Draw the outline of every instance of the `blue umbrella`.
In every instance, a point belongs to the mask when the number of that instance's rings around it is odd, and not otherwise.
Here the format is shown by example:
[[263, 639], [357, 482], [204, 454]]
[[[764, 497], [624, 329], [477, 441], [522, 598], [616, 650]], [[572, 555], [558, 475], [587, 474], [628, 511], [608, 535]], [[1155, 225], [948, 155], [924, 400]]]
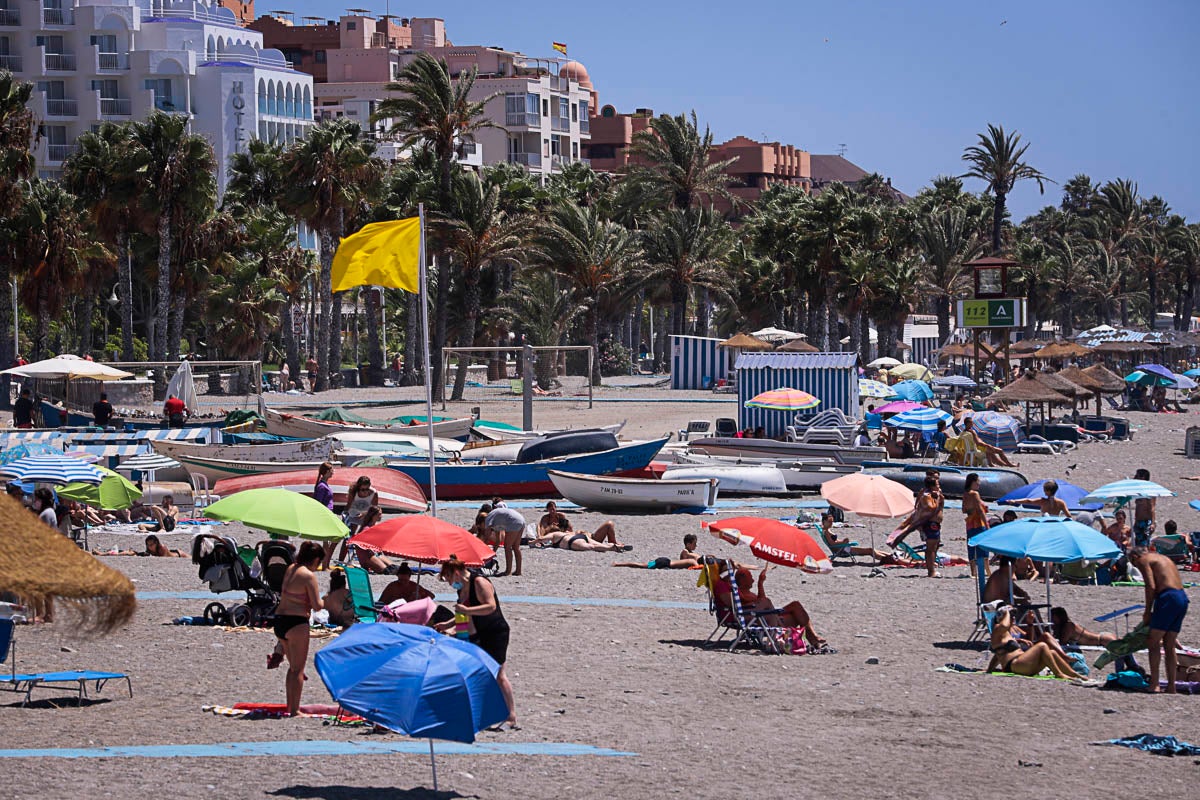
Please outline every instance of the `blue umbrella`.
[[99, 484], [106, 475], [94, 466], [78, 458], [62, 454], [29, 456], [0, 467], [0, 475], [24, 481], [58, 484], [63, 484], [77, 482]]
[[944, 386], [968, 388], [975, 388], [978, 384], [968, 377], [960, 375], [948, 375], [935, 378], [933, 384], [939, 386]]
[[1175, 377], [1175, 388], [1187, 391], [1197, 388], [1199, 384], [1190, 377], [1185, 374], [1177, 374]]
[[1155, 373], [1150, 373], [1140, 370], [1135, 370], [1122, 379], [1126, 382], [1140, 385], [1169, 387], [1175, 385], [1175, 380], [1173, 377], [1169, 379]]
[[1183, 375], [1192, 378], [1200, 377], [1200, 368], [1194, 368], [1186, 371], [1181, 374]]
[[983, 411], [972, 415], [974, 431], [980, 440], [989, 445], [1007, 451], [1015, 451], [1018, 444], [1026, 438], [1019, 422], [1011, 416], [992, 411]]
[[[1102, 508], [1102, 503], [1081, 503], [1082, 499], [1087, 495], [1087, 491], [1079, 486], [1063, 481], [1058, 481], [1057, 497], [1066, 503], [1068, 510], [1075, 511], [1094, 511]], [[1020, 505], [1027, 501], [1036, 501], [1045, 496], [1042, 487], [1046, 480], [1040, 480], [1015, 490], [1001, 497], [997, 502], [1001, 504]]]
[[2, 451], [0, 455], [0, 465], [5, 465], [30, 456], [39, 455], [62, 455], [62, 450], [40, 442], [27, 442]]
[[924, 432], [932, 432], [937, 430], [937, 423], [941, 421], [949, 425], [953, 417], [940, 409], [922, 407], [898, 413], [885, 420], [884, 424], [893, 427]]
[[[427, 627], [404, 624], [376, 623], [355, 625], [317, 653], [314, 666], [334, 699], [343, 707], [376, 724], [415, 737], [430, 738], [430, 757], [433, 764], [433, 738], [472, 743], [478, 731], [505, 721], [510, 713], [496, 678], [500, 666], [478, 646], [436, 632]], [[434, 763], [434, 789], [438, 788]]]
[[912, 380], [905, 380], [891, 386], [893, 393], [901, 398], [916, 402], [922, 402], [933, 399], [933, 392], [929, 385], [924, 381]]
[[1167, 368], [1158, 364], [1148, 363], [1135, 366], [1135, 369], [1144, 373], [1156, 375], [1172, 383], [1175, 383], [1175, 374]]

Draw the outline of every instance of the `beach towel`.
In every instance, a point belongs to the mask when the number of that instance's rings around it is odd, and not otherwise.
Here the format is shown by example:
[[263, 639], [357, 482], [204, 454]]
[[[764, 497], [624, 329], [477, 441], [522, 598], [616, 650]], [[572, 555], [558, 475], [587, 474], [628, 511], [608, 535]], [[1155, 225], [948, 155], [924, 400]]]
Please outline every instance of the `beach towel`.
[[1097, 669], [1102, 669], [1120, 657], [1130, 655], [1146, 648], [1146, 644], [1149, 634], [1149, 628], [1145, 623], [1141, 623], [1123, 637], [1107, 644], [1104, 651], [1092, 665]]
[[[216, 705], [202, 705], [201, 711], [227, 717], [253, 720], [286, 718], [286, 705], [278, 703], [252, 703], [240, 702], [231, 707]], [[345, 711], [336, 705], [326, 704], [309, 704], [300, 706], [300, 716], [338, 722], [346, 724], [367, 724], [363, 718]]]
[[1173, 736], [1160, 736], [1146, 733], [1135, 736], [1096, 742], [1091, 743], [1097, 745], [1113, 745], [1126, 747], [1158, 755], [1171, 757], [1178, 756], [1200, 756], [1200, 747], [1179, 740]]
[[1026, 676], [1008, 672], [988, 672], [982, 669], [970, 668], [954, 663], [949, 663], [935, 669], [935, 671], [952, 674], [986, 675], [991, 676], [1024, 678], [1042, 680], [1062, 681], [1078, 686], [1093, 688], [1101, 686], [1099, 681], [1087, 679], [1060, 679], [1046, 671], [1041, 674], [1030, 676]]

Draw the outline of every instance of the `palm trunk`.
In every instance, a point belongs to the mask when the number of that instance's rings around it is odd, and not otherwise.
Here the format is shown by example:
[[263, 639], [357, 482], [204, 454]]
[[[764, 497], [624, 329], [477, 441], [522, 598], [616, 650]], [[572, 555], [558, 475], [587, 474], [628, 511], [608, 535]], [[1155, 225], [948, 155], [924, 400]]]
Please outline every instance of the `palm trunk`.
[[446, 343], [450, 296], [450, 280], [451, 266], [450, 259], [447, 257], [439, 262], [437, 272], [436, 316], [433, 334], [432, 350], [430, 354], [433, 385], [432, 390], [434, 401], [441, 401], [444, 395], [444, 379], [442, 367], [442, 350]]
[[828, 329], [828, 321], [829, 311], [827, 299], [823, 299], [814, 305], [814, 314], [813, 325], [817, 340], [810, 342], [822, 352], [828, 352], [829, 348]]
[[1147, 316], [1147, 326], [1150, 330], [1154, 330], [1155, 328], [1160, 299], [1159, 294], [1159, 285], [1157, 271], [1152, 267], [1147, 270], [1147, 291], [1149, 303], [1149, 308]]
[[631, 350], [635, 364], [640, 368], [642, 323], [642, 319], [645, 304], [644, 299], [644, 290], [639, 290], [635, 298], [631, 321], [630, 339], [631, 345]]
[[[330, 282], [330, 294], [331, 308], [328, 349], [329, 347], [328, 364], [331, 377], [335, 372], [340, 372], [342, 361], [342, 303], [344, 292], [333, 293]], [[338, 209], [333, 241], [338, 243], [345, 232], [345, 209]], [[330, 256], [331, 263], [336, 251], [336, 243], [334, 243]]]
[[861, 354], [862, 348], [862, 342], [863, 326], [861, 313], [855, 309], [848, 314], [849, 320], [849, 351], [857, 354]]
[[1129, 323], [1129, 313], [1127, 295], [1127, 279], [1123, 271], [1119, 279], [1120, 303], [1119, 301], [1120, 317], [1122, 327], [1128, 327]]
[[937, 317], [938, 333], [939, 342], [946, 342], [949, 338], [951, 333], [950, 326], [950, 299], [948, 295], [940, 295], [935, 298], [935, 312]]
[[317, 336], [316, 357], [318, 364], [315, 386], [310, 388], [314, 391], [325, 391], [329, 385], [329, 363], [328, 359], [330, 348], [332, 309], [331, 274], [333, 254], [332, 232], [326, 228], [322, 228], [319, 236], [321, 266], [317, 289], [317, 301], [320, 305]]
[[400, 378], [401, 385], [407, 386], [420, 384], [418, 377], [418, 367], [419, 357], [418, 338], [420, 334], [419, 323], [419, 295], [405, 294], [405, 341], [404, 339], [402, 374]]
[[593, 349], [592, 368], [591, 382], [593, 386], [601, 386], [599, 315], [593, 307], [587, 312], [587, 322], [589, 339], [589, 343]]
[[995, 198], [993, 213], [992, 240], [992, 255], [999, 256], [1002, 249], [1002, 229], [1006, 203], [1006, 194], [997, 192]]
[[133, 314], [133, 301], [131, 284], [132, 274], [130, 237], [127, 232], [121, 236], [117, 254], [118, 266], [117, 294], [119, 299], [120, 309], [120, 322], [122, 346], [122, 361], [135, 361]]
[[[475, 343], [475, 331], [481, 305], [480, 273], [476, 268], [464, 269], [464, 318], [458, 340], [458, 347], [472, 347]], [[471, 359], [460, 354], [451, 400], [463, 400], [468, 367]]]
[[382, 290], [371, 287], [366, 292], [367, 361], [368, 367], [364, 382], [369, 386], [382, 386], [384, 382], [384, 363], [385, 359], [380, 332], [381, 320], [381, 298]]
[[32, 361], [36, 362], [46, 357], [49, 334], [49, 324], [50, 318], [48, 288], [43, 280], [39, 284], [36, 297], [36, 314]]
[[181, 291], [173, 298], [169, 323], [166, 360], [172, 362], [178, 359], [186, 313], [186, 299]]
[[864, 308], [858, 315], [860, 331], [860, 348], [859, 352], [861, 361], [864, 365], [873, 360], [871, 356], [869, 336], [870, 326], [870, 317], [868, 311]]
[[[94, 347], [94, 320], [96, 304], [96, 284], [90, 281], [86, 281], [81, 303], [82, 307], [79, 320], [80, 332], [80, 352], [87, 354], [91, 353]], [[103, 353], [100, 358], [103, 360]]]
[[709, 336], [711, 313], [709, 294], [707, 287], [700, 287], [697, 291], [697, 335], [705, 337]]
[[669, 345], [668, 336], [671, 314], [671, 306], [667, 305], [659, 309], [652, 309], [652, 313], [658, 314], [659, 324], [655, 326], [654, 358], [657, 371], [661, 372], [666, 366], [668, 359], [667, 349]]
[[169, 315], [171, 296], [171, 222], [169, 213], [160, 213], [157, 222], [158, 250], [157, 269], [157, 291], [153, 348], [150, 359], [161, 361], [166, 359], [169, 330]]
[[671, 293], [673, 320], [671, 330], [674, 335], [685, 335], [685, 329], [688, 295], [688, 286], [680, 284], [671, 286]]
[[[7, 259], [11, 252], [6, 249], [4, 253], [5, 259], [0, 261], [0, 285], [8, 291], [0, 291], [0, 364], [6, 369], [14, 363], [17, 354], [13, 342], [13, 327], [12, 302], [15, 298], [15, 291], [12, 287], [12, 272], [10, 263]], [[0, 407], [7, 408], [11, 407], [11, 379], [9, 375], [0, 375]]]
[[285, 356], [289, 369], [289, 373], [295, 382], [299, 382], [301, 373], [301, 362], [299, 344], [295, 331], [295, 323], [297, 307], [297, 300], [295, 296], [290, 296], [284, 306], [283, 314], [284, 320], [284, 334], [283, 339], [285, 350]]

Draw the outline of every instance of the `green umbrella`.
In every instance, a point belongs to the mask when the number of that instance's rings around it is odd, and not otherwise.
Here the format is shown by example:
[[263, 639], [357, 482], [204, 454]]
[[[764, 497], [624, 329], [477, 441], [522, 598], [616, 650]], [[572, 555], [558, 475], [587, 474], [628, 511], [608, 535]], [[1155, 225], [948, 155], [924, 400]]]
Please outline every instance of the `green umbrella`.
[[77, 482], [68, 484], [56, 490], [59, 497], [73, 500], [106, 510], [125, 509], [142, 497], [142, 491], [134, 484], [124, 477], [109, 469], [96, 466], [105, 476], [98, 485]]
[[339, 540], [350, 534], [347, 526], [323, 504], [305, 495], [281, 488], [263, 488], [239, 492], [204, 508], [205, 516], [220, 520], [239, 521], [248, 526], [286, 537], [297, 536], [306, 539], [333, 541]]

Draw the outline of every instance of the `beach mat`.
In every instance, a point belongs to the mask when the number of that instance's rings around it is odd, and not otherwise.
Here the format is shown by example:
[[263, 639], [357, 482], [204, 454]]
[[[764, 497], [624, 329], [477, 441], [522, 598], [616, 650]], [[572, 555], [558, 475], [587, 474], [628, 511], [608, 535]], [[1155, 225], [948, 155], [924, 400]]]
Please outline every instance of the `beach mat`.
[[1097, 688], [1101, 685], [1099, 681], [1086, 680], [1078, 681], [1071, 679], [1062, 679], [1050, 674], [1042, 674], [1031, 676], [1026, 676], [1008, 672], [988, 672], [983, 669], [966, 667], [959, 664], [949, 663], [935, 669], [935, 671], [951, 674], [986, 675], [992, 676], [1031, 679], [1047, 681], [1057, 681], [1087, 688]]
[[[201, 706], [202, 711], [220, 716], [253, 720], [286, 718], [286, 704], [278, 703], [263, 703], [239, 702], [232, 706], [208, 705]], [[336, 705], [326, 704], [308, 704], [299, 706], [301, 716], [348, 724], [367, 724], [363, 718], [345, 711]]]

